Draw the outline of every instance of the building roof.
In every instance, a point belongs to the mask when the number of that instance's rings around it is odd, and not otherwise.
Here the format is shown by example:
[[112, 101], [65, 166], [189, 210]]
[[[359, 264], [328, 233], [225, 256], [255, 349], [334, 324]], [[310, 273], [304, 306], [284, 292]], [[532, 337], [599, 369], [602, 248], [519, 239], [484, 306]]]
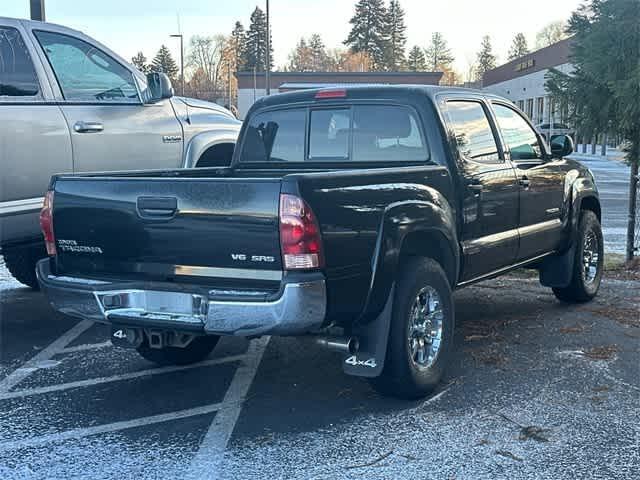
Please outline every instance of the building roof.
[[[327, 85], [378, 84], [383, 85], [400, 84], [438, 85], [443, 75], [443, 72], [271, 72], [271, 88], [277, 90], [284, 84], [295, 84], [300, 88], [312, 88], [303, 86], [307, 84], [323, 86]], [[253, 71], [247, 72], [237, 72], [238, 88], [250, 89], [254, 87], [254, 79], [256, 88], [264, 89], [266, 85], [265, 72], [258, 72], [255, 76]]]
[[533, 52], [486, 72], [483, 77], [483, 86], [485, 87], [530, 74], [536, 72], [559, 66], [570, 62], [569, 61], [571, 38], [569, 38]]

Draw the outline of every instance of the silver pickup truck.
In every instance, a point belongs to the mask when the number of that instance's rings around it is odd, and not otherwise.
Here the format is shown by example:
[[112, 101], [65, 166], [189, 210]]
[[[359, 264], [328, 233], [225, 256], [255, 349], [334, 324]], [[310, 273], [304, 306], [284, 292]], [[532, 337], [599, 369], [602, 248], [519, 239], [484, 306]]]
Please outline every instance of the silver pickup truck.
[[146, 76], [105, 46], [78, 31], [48, 23], [0, 17], [0, 245], [8, 270], [21, 282], [37, 289], [35, 262], [46, 255], [39, 230], [37, 216], [51, 175], [55, 173], [211, 166], [229, 165], [241, 123], [227, 110], [213, 103], [173, 96], [173, 89], [166, 75], [157, 73]]

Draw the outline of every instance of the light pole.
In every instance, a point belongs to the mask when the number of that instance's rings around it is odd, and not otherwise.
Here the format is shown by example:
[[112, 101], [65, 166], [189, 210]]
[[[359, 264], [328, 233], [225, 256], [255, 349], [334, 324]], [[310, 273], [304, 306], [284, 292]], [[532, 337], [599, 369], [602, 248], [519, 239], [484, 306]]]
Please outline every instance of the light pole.
[[184, 65], [184, 59], [183, 38], [183, 34], [173, 34], [169, 37], [176, 38], [180, 38], [180, 67], [181, 75], [180, 73], [181, 79], [181, 93], [183, 97], [185, 94], [185, 88]]
[[266, 84], [266, 95], [269, 96], [270, 94], [270, 65], [271, 61], [270, 52], [271, 45], [270, 30], [270, 13], [269, 0], [266, 0], [266, 37], [267, 35], [266, 44], [266, 72], [265, 76]]
[[45, 0], [30, 0], [30, 15], [32, 20], [44, 21], [46, 20], [45, 15]]

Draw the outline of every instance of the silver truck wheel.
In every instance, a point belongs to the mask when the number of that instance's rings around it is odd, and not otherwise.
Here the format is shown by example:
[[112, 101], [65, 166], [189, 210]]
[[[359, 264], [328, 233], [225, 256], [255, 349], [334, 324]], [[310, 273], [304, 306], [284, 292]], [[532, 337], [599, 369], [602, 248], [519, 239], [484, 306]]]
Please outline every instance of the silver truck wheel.
[[41, 259], [47, 256], [44, 245], [36, 245], [38, 246], [20, 247], [10, 247], [4, 248], [2, 252], [5, 262], [7, 268], [13, 277], [21, 283], [30, 287], [34, 290], [39, 290], [39, 286], [36, 275], [36, 263]]

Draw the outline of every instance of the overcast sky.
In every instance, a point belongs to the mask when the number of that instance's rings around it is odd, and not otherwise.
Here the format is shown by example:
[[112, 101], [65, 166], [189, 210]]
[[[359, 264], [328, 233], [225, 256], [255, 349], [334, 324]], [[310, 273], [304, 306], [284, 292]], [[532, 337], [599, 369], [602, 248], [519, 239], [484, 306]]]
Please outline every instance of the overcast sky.
[[[257, 4], [264, 9], [264, 0], [97, 0], [89, 1], [67, 0], [46, 0], [47, 20], [81, 30], [105, 44], [128, 59], [141, 50], [149, 58], [153, 57], [160, 45], [166, 43], [178, 60], [178, 39], [170, 39], [167, 35], [178, 32], [178, 16], [182, 32], [186, 37], [196, 34], [203, 35], [228, 34], [238, 19], [248, 28], [250, 14]], [[535, 43], [535, 33], [551, 21], [564, 20], [580, 5], [581, 0], [400, 0], [406, 14], [408, 49], [414, 45], [426, 46], [433, 31], [443, 32], [456, 57], [456, 67], [463, 75], [478, 50], [482, 35], [489, 34], [500, 63], [504, 63], [513, 36], [519, 32], [525, 33], [531, 47]], [[291, 50], [299, 38], [315, 32], [320, 33], [328, 47], [340, 47], [349, 32], [349, 20], [353, 14], [355, 0], [271, 0], [272, 25], [276, 68], [284, 65]], [[29, 18], [28, 0], [1, 0], [0, 5], [0, 16]]]

